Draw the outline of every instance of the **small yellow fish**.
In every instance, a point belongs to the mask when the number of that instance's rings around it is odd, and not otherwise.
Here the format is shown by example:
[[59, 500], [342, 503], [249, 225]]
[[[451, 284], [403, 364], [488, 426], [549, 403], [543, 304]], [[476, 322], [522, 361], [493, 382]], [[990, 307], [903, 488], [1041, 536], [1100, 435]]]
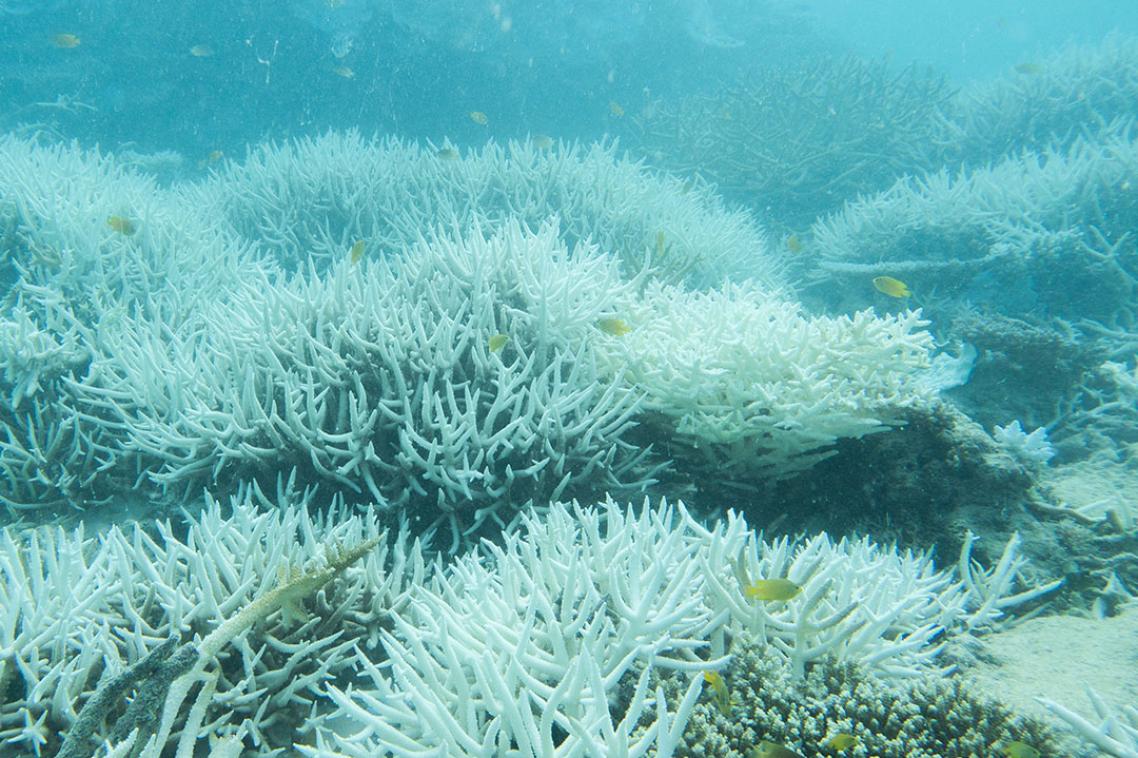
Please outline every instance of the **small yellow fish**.
[[196, 164], [198, 169], [203, 169], [210, 165], [219, 161], [225, 156], [222, 150], [211, 150], [204, 158], [198, 160]]
[[52, 36], [52, 43], [56, 48], [65, 49], [72, 49], [80, 46], [81, 40], [77, 35], [69, 33], [61, 33]]
[[608, 104], [611, 115], [617, 118], [622, 118], [625, 114], [624, 108], [617, 102], [611, 99]]
[[436, 151], [435, 156], [441, 160], [453, 161], [459, 159], [460, 155], [457, 149], [450, 147], [444, 147]]
[[846, 733], [838, 733], [825, 744], [830, 749], [839, 752], [852, 748], [858, 744], [858, 740], [856, 736]]
[[346, 79], [352, 79], [356, 76], [354, 70], [347, 66], [340, 65], [333, 68], [332, 71], [336, 75]]
[[136, 224], [130, 219], [121, 215], [112, 215], [107, 218], [106, 223], [111, 229], [121, 234], [128, 236], [133, 235], [137, 230]]
[[358, 263], [363, 258], [365, 251], [365, 244], [364, 240], [357, 240], [352, 246], [350, 250], [350, 261], [353, 265]]
[[211, 57], [214, 53], [213, 48], [207, 44], [198, 44], [191, 47], [189, 50], [190, 55], [194, 57], [200, 58]]
[[1024, 63], [1015, 64], [1014, 69], [1017, 73], [1025, 75], [1032, 75], [1032, 76], [1041, 74], [1044, 70], [1043, 66], [1037, 63], [1024, 62]]
[[479, 125], [486, 126], [488, 123], [488, 117], [484, 112], [478, 111], [471, 111], [468, 115], [473, 122]]
[[787, 601], [797, 596], [802, 590], [801, 586], [785, 578], [775, 578], [773, 579], [759, 579], [744, 588], [744, 593], [747, 598], [766, 602]]
[[554, 141], [550, 136], [542, 134], [537, 134], [532, 136], [531, 141], [534, 146], [535, 147], [540, 150], [550, 150], [554, 145]]
[[1001, 754], [1010, 758], [1039, 758], [1041, 754], [1039, 750], [1021, 741], [1013, 741], [1008, 743], [1001, 748]]
[[501, 350], [505, 346], [509, 339], [508, 335], [499, 333], [489, 337], [487, 344], [490, 352], [495, 353]]
[[665, 234], [662, 230], [657, 232], [655, 250], [657, 259], [661, 258], [666, 253]]
[[612, 336], [622, 336], [631, 332], [632, 328], [627, 322], [622, 319], [614, 317], [605, 317], [597, 320], [596, 325], [603, 332]]
[[756, 747], [751, 750], [750, 754], [750, 758], [805, 758], [802, 755], [782, 745], [764, 740]]
[[804, 246], [799, 237], [795, 234], [790, 234], [786, 239], [786, 245], [789, 252], [796, 255], [800, 253], [804, 250]]
[[704, 681], [708, 683], [711, 687], [713, 692], [715, 704], [720, 713], [726, 716], [730, 716], [730, 694], [724, 679], [717, 671], [705, 671], [703, 674]]
[[880, 292], [890, 297], [897, 298], [905, 298], [911, 296], [911, 292], [907, 284], [895, 278], [888, 276], [879, 276], [872, 279], [872, 285]]

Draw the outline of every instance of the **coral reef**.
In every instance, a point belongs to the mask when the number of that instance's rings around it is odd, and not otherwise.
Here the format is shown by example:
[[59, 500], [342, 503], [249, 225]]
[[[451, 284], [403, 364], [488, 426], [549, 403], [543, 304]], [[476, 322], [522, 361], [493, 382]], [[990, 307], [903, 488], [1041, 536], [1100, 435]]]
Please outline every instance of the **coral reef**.
[[[1048, 754], [1058, 740], [1041, 720], [1020, 715], [957, 679], [925, 676], [910, 680], [882, 680], [855, 664], [819, 660], [802, 680], [794, 678], [785, 661], [769, 655], [764, 645], [744, 638], [737, 641], [731, 663], [722, 673], [730, 694], [730, 705], [724, 709], [706, 697], [693, 709], [689, 725], [675, 755], [696, 758], [744, 758], [762, 740], [781, 744], [806, 756], [827, 753], [826, 744], [837, 734], [850, 734], [858, 740], [850, 755], [938, 758], [997, 755], [1011, 741], [1025, 742]], [[684, 683], [669, 682], [663, 687], [667, 692]]]
[[201, 185], [183, 187], [180, 193], [210, 216], [226, 220], [238, 234], [268, 249], [281, 264], [303, 270], [312, 260], [321, 268], [344, 258], [356, 240], [364, 240], [369, 255], [379, 257], [403, 251], [432, 230], [465, 231], [475, 223], [490, 232], [508, 221], [535, 228], [554, 217], [569, 248], [587, 240], [623, 262], [627, 273], [638, 271], [650, 255], [654, 274], [671, 281], [707, 285], [730, 279], [754, 279], [770, 286], [783, 281], [777, 258], [767, 254], [764, 236], [747, 212], [727, 209], [708, 187], [686, 187], [680, 179], [653, 173], [639, 163], [618, 156], [616, 144], [581, 145], [561, 143], [545, 150], [530, 141], [488, 145], [462, 155], [449, 143], [438, 149], [393, 140], [365, 139], [353, 131], [254, 149], [242, 163], [230, 163]]
[[1110, 35], [1092, 45], [1069, 45], [1055, 53], [1038, 60], [1022, 62], [1004, 76], [964, 87], [944, 108], [943, 135], [940, 140], [945, 164], [965, 163], [979, 165], [1028, 151], [1043, 151], [1059, 144], [1070, 145], [1086, 130], [1094, 131], [1118, 119], [1132, 120], [1138, 93], [1138, 39], [1119, 35]]
[[652, 104], [640, 120], [640, 149], [655, 163], [682, 173], [699, 173], [729, 197], [762, 212], [763, 218], [785, 227], [802, 228], [851, 197], [887, 187], [897, 175], [928, 170], [932, 165], [934, 137], [938, 135], [938, 107], [952, 95], [944, 78], [915, 68], [894, 72], [886, 61], [869, 61], [855, 57], [820, 57], [767, 66], [749, 73], [747, 83], [712, 94]]
[[1138, 185], [1138, 145], [1123, 128], [1101, 136], [1076, 139], [1070, 146], [1014, 157], [990, 167], [954, 173], [944, 170], [918, 178], [902, 178], [886, 191], [848, 202], [841, 212], [815, 223], [812, 232], [823, 274], [839, 284], [833, 291], [843, 298], [838, 307], [863, 307], [873, 299], [872, 277], [883, 275], [902, 277], [918, 298], [928, 299], [926, 312], [936, 315], [935, 302], [951, 299], [954, 308], [973, 306], [1014, 318], [1095, 320], [1107, 326], [1134, 323], [1133, 307], [1138, 279], [1138, 249], [1131, 231], [1138, 216], [1138, 194], [1125, 188]]
[[645, 395], [646, 424], [671, 441], [670, 456], [682, 466], [713, 467], [741, 481], [786, 477], [835, 453], [833, 445], [840, 438], [857, 438], [889, 428], [907, 410], [928, 405], [934, 393], [920, 381], [928, 365], [931, 342], [918, 311], [879, 318], [868, 312], [837, 318], [807, 316], [797, 305], [746, 286], [731, 286], [693, 294], [660, 285], [650, 287], [632, 312], [636, 328], [629, 334], [600, 348], [601, 360], [614, 374], [619, 372]]
[[[963, 552], [960, 574], [935, 570], [930, 557], [879, 547], [866, 540], [833, 542], [824, 533], [797, 545], [785, 539], [767, 544], [733, 513], [709, 530], [694, 520], [681, 505], [626, 510], [612, 503], [589, 509], [553, 504], [545, 515], [527, 514], [501, 547], [490, 544], [455, 561], [448, 571], [416, 589], [392, 631], [382, 636], [391, 665], [365, 662], [368, 683], [351, 689], [328, 687], [335, 711], [319, 721], [312, 756], [372, 756], [384, 748], [399, 756], [437, 750], [458, 756], [517, 749], [522, 755], [565, 753], [670, 755], [676, 749], [701, 688], [703, 672], [725, 668], [739, 638], [761, 639], [764, 660], [777, 661], [794, 683], [801, 683], [816, 663], [830, 658], [859, 663], [885, 677], [906, 677], [937, 670], [937, 654], [944, 639], [962, 640], [998, 624], [1004, 610], [1051, 590], [1048, 586], [1010, 594], [1021, 567], [1013, 541], [994, 570], [980, 571]], [[785, 602], [765, 603], [748, 598], [744, 589], [763, 577], [786, 577], [802, 586], [801, 594]], [[652, 679], [659, 672], [677, 672], [678, 678], [667, 691]]]
[[[246, 201], [270, 201], [299, 237], [284, 238], [259, 227], [241, 230], [242, 204], [212, 207], [184, 185], [163, 191], [99, 156], [8, 144], [20, 231], [10, 255], [21, 271], [0, 326], [0, 387], [13, 401], [0, 409], [0, 496], [11, 514], [98, 506], [132, 485], [160, 502], [178, 502], [205, 487], [223, 498], [244, 480], [270, 486], [279, 472], [296, 469], [304, 481], [449, 525], [454, 539], [486, 522], [503, 524], [528, 501], [640, 491], [656, 479], [665, 461], [647, 437], [661, 429], [694, 454], [676, 460], [677, 482], [710, 463], [740, 471], [749, 483], [807, 468], [837, 439], [883, 429], [899, 412], [924, 402], [930, 392], [917, 381], [929, 341], [917, 316], [809, 318], [783, 294], [757, 282], [694, 293], [663, 280], [694, 271], [697, 258], [717, 267], [714, 250], [751, 254], [762, 238], [746, 219], [716, 210], [631, 163], [615, 164], [611, 148], [551, 155], [532, 146], [491, 147], [470, 162], [441, 158], [419, 148], [328, 136], [322, 141], [257, 152], [247, 176], [231, 166], [228, 190], [208, 185], [223, 200], [247, 181]], [[509, 179], [520, 194], [491, 213], [492, 204], [467, 208], [457, 185], [425, 183], [421, 191], [465, 207], [436, 235], [426, 234], [418, 215], [395, 224], [384, 210], [396, 197], [372, 176], [357, 191], [334, 181], [329, 167], [302, 174], [323, 152], [360, 168], [375, 160], [411, 175], [421, 164], [498, 185]], [[74, 281], [28, 264], [31, 249], [54, 239], [37, 229], [63, 229], [62, 245], [90, 263]], [[94, 193], [78, 208], [49, 192], [71, 168], [124, 190], [121, 207]], [[364, 204], [341, 227], [298, 212], [323, 194], [346, 194]], [[402, 235], [397, 251], [355, 260], [337, 245], [361, 234], [379, 234], [382, 223]], [[622, 211], [606, 197], [637, 198], [632, 185], [661, 189], [660, 205]], [[561, 189], [543, 189], [509, 173], [524, 164]], [[536, 230], [508, 217], [520, 203], [546, 222]], [[267, 235], [268, 258], [238, 239], [242, 233]], [[559, 221], [531, 193], [558, 199]], [[298, 272], [294, 256], [311, 244], [315, 256]], [[71, 213], [105, 218], [71, 228]], [[249, 218], [273, 219], [272, 211], [249, 207]], [[175, 251], [157, 269], [148, 262], [166, 249]], [[612, 248], [565, 240], [592, 236]], [[148, 194], [151, 210], [135, 210]]]
[[[255, 744], [291, 742], [324, 681], [353, 668], [353, 648], [374, 646], [377, 634], [400, 604], [404, 585], [421, 580], [425, 569], [419, 545], [411, 547], [403, 540], [383, 541], [376, 516], [357, 517], [335, 502], [320, 516], [309, 499], [284, 487], [273, 501], [250, 489], [225, 508], [214, 500], [187, 528], [167, 522], [116, 526], [95, 537], [48, 527], [21, 533], [10, 527], [0, 533], [0, 744], [11, 750], [53, 754], [62, 736], [75, 728], [77, 749], [88, 735], [102, 741], [125, 716], [122, 694], [155, 677], [156, 664], [182, 656], [181, 666], [164, 683], [220, 659], [209, 672], [211, 692], [202, 715], [215, 734], [243, 734]], [[83, 703], [104, 687], [103, 705], [77, 727]], [[184, 640], [195, 649], [154, 653], [171, 640]], [[365, 557], [351, 551], [362, 545], [374, 546]], [[362, 560], [348, 569], [345, 556]], [[281, 608], [282, 591], [292, 599]], [[177, 717], [176, 707], [162, 719]], [[150, 665], [138, 663], [153, 653]]]
[[[1083, 393], [1082, 387], [1096, 375], [1107, 354], [1104, 340], [1099, 339], [1066, 321], [1013, 318], [986, 309], [958, 308], [950, 319], [940, 321], [937, 331], [974, 346], [978, 358], [968, 382], [952, 390], [948, 396], [975, 420], [988, 427], [1018, 418], [1027, 426], [1054, 426]], [[1016, 392], [1008, 392], [1010, 385], [1020, 389]]]

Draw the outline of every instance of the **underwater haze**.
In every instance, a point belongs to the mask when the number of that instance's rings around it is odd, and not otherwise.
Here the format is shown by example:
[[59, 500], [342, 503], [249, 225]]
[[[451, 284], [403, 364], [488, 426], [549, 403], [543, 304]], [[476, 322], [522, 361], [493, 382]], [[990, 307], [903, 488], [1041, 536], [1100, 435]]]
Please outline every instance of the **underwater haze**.
[[709, 758], [1138, 756], [1138, 18], [1135, 2], [826, 0], [299, 0], [166, 3], [159, 0], [0, 0], [0, 757], [77, 758], [700, 756]]

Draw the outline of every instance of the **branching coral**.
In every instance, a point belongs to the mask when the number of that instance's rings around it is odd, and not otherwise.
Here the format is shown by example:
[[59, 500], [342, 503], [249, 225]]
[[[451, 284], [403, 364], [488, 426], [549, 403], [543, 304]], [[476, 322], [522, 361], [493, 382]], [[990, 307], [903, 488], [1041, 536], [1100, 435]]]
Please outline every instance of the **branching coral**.
[[[353, 267], [346, 262], [322, 278], [312, 274], [287, 282], [251, 282], [235, 302], [203, 311], [200, 331], [180, 337], [152, 331], [148, 323], [136, 323], [76, 391], [128, 429], [129, 444], [160, 463], [152, 470], [156, 481], [193, 491], [231, 469], [244, 476], [274, 477], [282, 467], [301, 469], [307, 478], [375, 499], [385, 507], [427, 508], [415, 516], [448, 521], [456, 531], [493, 517], [507, 521], [526, 500], [597, 489], [639, 489], [653, 474], [647, 451], [624, 440], [639, 408], [640, 392], [625, 383], [604, 378], [595, 365], [593, 342], [602, 335], [594, 323], [605, 314], [622, 312], [635, 287], [621, 278], [614, 260], [582, 245], [571, 255], [550, 226], [533, 236], [512, 225], [487, 239], [476, 233], [461, 243], [438, 240], [390, 261]], [[507, 343], [495, 351], [489, 338], [506, 334]], [[157, 385], [138, 402], [133, 388]]]
[[[933, 568], [930, 557], [902, 554], [864, 541], [833, 543], [823, 534], [802, 544], [764, 542], [735, 514], [709, 531], [679, 506], [644, 507], [639, 513], [610, 503], [598, 509], [552, 505], [545, 516], [526, 515], [501, 547], [488, 545], [459, 559], [413, 592], [393, 631], [383, 635], [389, 666], [367, 655], [368, 685], [350, 690], [329, 687], [336, 714], [318, 720], [313, 756], [421, 755], [435, 750], [459, 757], [516, 750], [520, 755], [673, 754], [701, 689], [702, 672], [726, 668], [737, 640], [759, 636], [763, 658], [778, 661], [788, 679], [801, 680], [809, 669], [830, 657], [862, 664], [883, 676], [912, 676], [935, 669], [937, 649], [942, 639], [966, 637], [995, 622], [1018, 572], [1013, 542], [998, 567], [989, 572], [967, 568], [964, 582]], [[801, 596], [768, 605], [745, 596], [750, 581], [786, 576], [804, 586]], [[678, 672], [675, 685], [665, 689], [654, 677], [662, 672]]]
[[257, 148], [241, 164], [231, 164], [201, 186], [182, 189], [183, 194], [212, 217], [226, 219], [239, 234], [267, 248], [282, 265], [303, 269], [313, 259], [321, 268], [341, 260], [357, 240], [363, 240], [370, 256], [386, 256], [413, 246], [429, 229], [464, 230], [477, 223], [490, 232], [509, 221], [535, 228], [555, 217], [568, 247], [587, 241], [622, 261], [627, 273], [639, 270], [646, 256], [664, 246], [668, 258], [654, 261], [653, 272], [665, 279], [696, 284], [717, 283], [725, 278], [754, 278], [769, 285], [782, 281], [776, 260], [765, 253], [765, 239], [752, 219], [744, 212], [728, 210], [708, 188], [685, 188], [681, 180], [652, 173], [642, 165], [618, 156], [615, 144], [585, 147], [563, 143], [544, 150], [529, 142], [492, 143], [459, 157], [453, 145], [440, 150], [395, 140], [365, 139], [353, 132]]
[[1091, 45], [1071, 45], [1046, 58], [1023, 62], [1004, 76], [965, 87], [944, 109], [942, 148], [946, 162], [980, 165], [1029, 150], [1045, 150], [1059, 142], [1069, 145], [1087, 131], [1093, 132], [1119, 118], [1132, 119], [1138, 94], [1138, 39], [1117, 35], [1112, 35]]
[[762, 68], [750, 74], [747, 85], [732, 87], [720, 93], [653, 105], [642, 121], [642, 148], [656, 163], [683, 172], [696, 172], [712, 181], [724, 194], [761, 210], [776, 223], [791, 227], [808, 224], [817, 216], [839, 206], [845, 199], [885, 187], [899, 174], [929, 169], [938, 108], [952, 94], [943, 78], [914, 69], [892, 72], [887, 62], [848, 58], [823, 58]]
[[807, 317], [798, 306], [775, 295], [736, 285], [701, 293], [686, 293], [664, 286], [650, 286], [635, 312], [633, 332], [604, 342], [600, 352], [605, 365], [613, 374], [621, 373], [646, 393], [644, 407], [658, 415], [646, 422], [662, 427], [662, 434], [674, 442], [672, 453], [686, 465], [707, 465], [742, 475], [787, 476], [833, 453], [832, 445], [840, 438], [858, 437], [887, 428], [903, 410], [925, 404], [932, 394], [919, 378], [927, 365], [932, 342], [917, 311], [878, 319], [868, 311], [840, 318]]
[[[189, 665], [165, 678], [165, 687], [197, 662], [220, 656], [203, 714], [215, 733], [246, 733], [253, 742], [289, 741], [321, 682], [353, 668], [352, 648], [372, 645], [393, 611], [399, 609], [406, 582], [420, 581], [425, 568], [418, 546], [410, 550], [405, 542], [381, 543], [365, 557], [351, 552], [356, 546], [373, 545], [381, 535], [375, 519], [352, 516], [338, 504], [321, 516], [309, 512], [309, 502], [284, 490], [275, 504], [252, 490], [234, 503], [229, 517], [215, 501], [193, 522], [184, 538], [170, 523], [158, 523], [155, 530], [139, 524], [87, 539], [82, 531], [36, 530], [22, 535], [9, 528], [0, 533], [0, 722], [0, 743], [10, 749], [54, 751], [60, 738], [78, 721], [80, 709], [102, 680], [107, 682], [172, 638], [194, 641]], [[76, 739], [126, 738], [111, 729], [125, 714], [119, 697], [105, 697], [107, 707], [91, 714]], [[136, 670], [137, 676], [121, 682], [123, 688], [136, 686], [156, 673]], [[297, 589], [303, 589], [313, 614], [303, 611]], [[363, 560], [354, 569], [342, 564], [352, 555]], [[258, 502], [280, 508], [258, 513]], [[287, 613], [273, 612], [288, 598]], [[329, 570], [344, 569], [328, 584]], [[152, 695], [165, 700], [164, 688]], [[163, 719], [178, 716], [177, 707]]]
[[[694, 709], [679, 754], [696, 758], [741, 758], [762, 740], [784, 745], [804, 755], [821, 755], [829, 751], [827, 744], [838, 734], [849, 734], [858, 740], [852, 755], [924, 758], [997, 755], [1012, 740], [1030, 744], [1047, 754], [1059, 743], [1054, 734], [1041, 720], [1021, 716], [969, 686], [966, 681], [925, 676], [903, 681], [883, 680], [855, 664], [838, 664], [831, 660], [820, 660], [802, 681], [794, 679], [785, 662], [768, 654], [765, 646], [743, 638], [738, 642], [731, 664], [722, 674], [731, 697], [729, 707], [721, 708], [706, 695]], [[666, 683], [665, 690], [683, 686], [683, 681]]]
[[1092, 744], [1109, 755], [1118, 758], [1138, 758], [1138, 710], [1132, 705], [1124, 705], [1118, 708], [1112, 706], [1091, 690], [1087, 690], [1095, 711], [1094, 721], [1052, 700], [1044, 699], [1040, 702], [1084, 741], [1088, 744]]
[[[215, 296], [226, 292], [258, 263], [249, 244], [239, 242], [231, 232], [184, 200], [156, 186], [153, 180], [125, 168], [113, 158], [72, 145], [45, 147], [11, 137], [0, 137], [0, 230], [0, 259], [11, 265], [25, 285], [48, 287], [70, 299], [77, 314], [89, 324], [112, 305], [146, 310], [177, 325], [205, 294]], [[118, 230], [108, 222], [117, 218]]]
[[918, 296], [933, 292], [1011, 316], [1098, 320], [1107, 325], [1134, 323], [1133, 299], [1138, 287], [1138, 250], [1132, 230], [1138, 215], [1138, 193], [1126, 188], [1138, 186], [1138, 144], [1124, 128], [1098, 136], [1078, 139], [1068, 147], [1012, 158], [990, 167], [952, 174], [947, 171], [899, 181], [886, 191], [849, 202], [841, 212], [814, 224], [813, 239], [822, 256], [821, 271], [843, 285], [836, 289], [858, 308], [874, 294], [869, 280], [881, 274], [902, 277]]

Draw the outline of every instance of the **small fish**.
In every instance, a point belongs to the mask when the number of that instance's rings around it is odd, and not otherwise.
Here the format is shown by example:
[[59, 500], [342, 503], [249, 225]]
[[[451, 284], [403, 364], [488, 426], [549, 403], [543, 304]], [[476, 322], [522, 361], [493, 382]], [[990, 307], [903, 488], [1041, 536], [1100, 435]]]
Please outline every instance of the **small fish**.
[[622, 118], [625, 114], [624, 108], [617, 102], [611, 99], [608, 104], [611, 115], [617, 118]]
[[786, 246], [789, 252], [793, 254], [799, 254], [804, 250], [804, 246], [799, 237], [795, 234], [790, 234], [786, 239]]
[[838, 733], [825, 744], [830, 749], [839, 752], [852, 748], [858, 744], [858, 740], [856, 736], [846, 733]]
[[198, 160], [196, 164], [198, 169], [203, 169], [210, 165], [219, 161], [225, 156], [222, 150], [211, 150], [204, 158]]
[[622, 319], [614, 317], [605, 317], [597, 320], [596, 325], [603, 332], [612, 336], [622, 336], [631, 332], [632, 328], [627, 322]]
[[487, 345], [490, 352], [495, 353], [501, 350], [505, 346], [509, 339], [508, 335], [499, 333], [493, 335], [488, 338]]
[[1015, 64], [1014, 69], [1019, 74], [1034, 76], [1043, 73], [1044, 69], [1041, 64], [1028, 62]]
[[457, 149], [450, 147], [444, 147], [436, 151], [435, 156], [441, 160], [453, 161], [459, 159], [460, 155]]
[[802, 590], [801, 586], [785, 578], [756, 580], [744, 588], [744, 593], [747, 598], [766, 602], [787, 601], [797, 596]]
[[207, 44], [197, 44], [188, 49], [191, 56], [199, 58], [211, 57], [214, 53], [213, 48]]
[[352, 79], [356, 76], [354, 70], [347, 66], [340, 65], [333, 68], [332, 71], [336, 75], [346, 79]]
[[805, 758], [802, 755], [782, 745], [764, 740], [756, 747], [751, 750], [750, 754], [750, 758]]
[[365, 253], [365, 244], [364, 240], [357, 240], [351, 247], [349, 256], [351, 264], [357, 264], [363, 257]]
[[1001, 747], [1001, 753], [1008, 758], [1039, 758], [1041, 754], [1039, 750], [1021, 741], [1012, 741]]
[[472, 111], [468, 114], [470, 119], [470, 120], [479, 125], [486, 126], [488, 123], [488, 117], [484, 112], [478, 111]]
[[554, 141], [550, 136], [542, 134], [537, 134], [532, 136], [531, 141], [534, 146], [535, 147], [540, 150], [550, 150], [554, 145]]
[[657, 232], [655, 250], [657, 258], [660, 258], [666, 253], [665, 234], [662, 230]]
[[65, 49], [72, 49], [80, 46], [81, 40], [79, 36], [69, 33], [61, 33], [52, 36], [52, 43], [56, 48]]
[[335, 10], [344, 6], [347, 0], [326, 0], [327, 6], [331, 9]]
[[704, 681], [708, 683], [711, 687], [713, 692], [715, 705], [720, 712], [725, 716], [730, 716], [730, 693], [723, 677], [716, 671], [705, 671], [703, 674]]
[[107, 218], [106, 223], [111, 229], [121, 234], [128, 236], [133, 235], [137, 230], [136, 224], [130, 219], [121, 215], [112, 215]]
[[895, 278], [888, 276], [879, 276], [872, 280], [873, 286], [880, 292], [890, 297], [897, 298], [905, 298], [911, 296], [911, 292], [907, 284]]

